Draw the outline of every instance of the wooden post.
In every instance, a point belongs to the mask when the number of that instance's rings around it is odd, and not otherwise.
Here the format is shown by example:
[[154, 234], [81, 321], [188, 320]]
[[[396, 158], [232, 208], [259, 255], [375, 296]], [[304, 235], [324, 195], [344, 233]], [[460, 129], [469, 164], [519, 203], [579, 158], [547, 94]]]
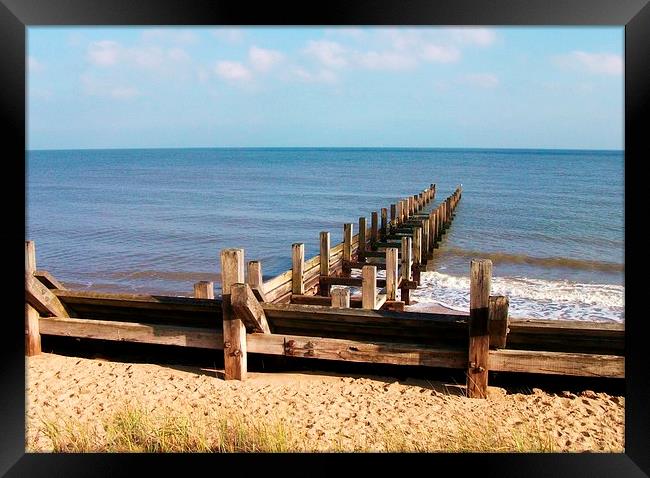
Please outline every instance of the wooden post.
[[387, 300], [395, 301], [398, 281], [398, 248], [386, 248], [386, 288]]
[[366, 224], [366, 217], [359, 217], [359, 235], [358, 240], [359, 240], [357, 256], [358, 256], [358, 261], [364, 262], [365, 258], [365, 254], [367, 241], [366, 234], [367, 229]]
[[261, 261], [249, 261], [247, 269], [247, 282], [250, 286], [254, 294], [258, 301], [262, 302], [266, 302], [263, 279]]
[[402, 216], [403, 218], [402, 201], [398, 201], [396, 205], [396, 225], [400, 225], [403, 221]]
[[376, 251], [376, 247], [375, 245], [379, 238], [378, 237], [378, 215], [377, 211], [373, 211], [371, 214], [371, 241], [372, 249]]
[[414, 277], [415, 281], [419, 284], [420, 280], [420, 272], [422, 252], [422, 227], [415, 227], [413, 233], [413, 242], [412, 240], [413, 248]]
[[397, 223], [397, 204], [391, 204], [390, 209], [390, 225], [394, 227]]
[[508, 297], [502, 296], [490, 296], [489, 299], [489, 344], [490, 348], [505, 348], [508, 330], [508, 313], [509, 301]]
[[[401, 269], [402, 275], [402, 282], [411, 280], [412, 274], [411, 265], [412, 241], [411, 237], [402, 237], [401, 251], [402, 253]], [[410, 289], [402, 285], [401, 290], [401, 299], [406, 305], [410, 305]]]
[[377, 285], [376, 281], [377, 269], [375, 265], [365, 265], [362, 269], [362, 309], [376, 309], [377, 291]]
[[336, 288], [331, 290], [331, 306], [334, 307], [350, 308], [350, 291], [347, 287], [345, 288]]
[[472, 398], [487, 398], [488, 376], [489, 329], [489, 297], [491, 285], [492, 269], [492, 261], [484, 259], [479, 260], [472, 260], [470, 266], [470, 308], [469, 341], [469, 357], [467, 375], [467, 397]]
[[[329, 276], [330, 252], [330, 233], [326, 231], [322, 231], [320, 234], [320, 276]], [[319, 294], [322, 296], [328, 296], [330, 292], [330, 285], [320, 282], [319, 287]]]
[[384, 239], [387, 233], [388, 212], [387, 208], [381, 208], [381, 218], [380, 233], [382, 240]]
[[195, 283], [193, 287], [194, 293], [194, 298], [214, 299], [214, 289], [212, 281], [200, 281]]
[[429, 219], [424, 219], [422, 222], [422, 246], [421, 261], [423, 264], [427, 262], [427, 260], [430, 249], [429, 231], [430, 231], [429, 223]]
[[[352, 246], [353, 228], [353, 224], [347, 222], [344, 226], [344, 238], [343, 255], [342, 257], [343, 261], [351, 261], [352, 257]], [[351, 273], [351, 268], [344, 264], [342, 269], [343, 277], [349, 277]]]
[[303, 295], [304, 293], [304, 283], [303, 279], [304, 271], [304, 243], [294, 243], [292, 246], [292, 294]]
[[33, 356], [41, 353], [41, 340], [39, 322], [40, 315], [38, 311], [28, 303], [25, 303], [25, 356]]
[[31, 275], [36, 271], [35, 246], [34, 241], [25, 241], [25, 272]]
[[[25, 306], [25, 356], [31, 356], [41, 354], [41, 341], [39, 323], [40, 313], [26, 301]], [[35, 249], [35, 245], [34, 241], [25, 241], [25, 274], [32, 277], [36, 269]]]
[[244, 249], [226, 249], [221, 251], [222, 302], [224, 354], [224, 372], [226, 380], [245, 380], [247, 375], [247, 354], [246, 331], [244, 323], [234, 312], [231, 301], [231, 287], [237, 283], [244, 283]]
[[429, 225], [428, 242], [429, 256], [433, 253], [435, 241], [435, 227], [434, 218], [435, 214], [434, 211], [430, 211], [429, 216]]

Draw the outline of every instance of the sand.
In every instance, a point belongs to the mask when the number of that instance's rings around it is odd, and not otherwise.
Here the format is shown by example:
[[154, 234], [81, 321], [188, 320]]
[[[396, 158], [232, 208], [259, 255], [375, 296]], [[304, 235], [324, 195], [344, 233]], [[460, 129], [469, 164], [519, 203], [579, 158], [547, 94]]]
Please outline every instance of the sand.
[[315, 450], [382, 449], [372, 440], [385, 429], [406, 430], [410, 439], [417, 440], [422, 436], [446, 432], [451, 428], [488, 428], [488, 423], [497, 423], [499, 433], [512, 434], [512, 430], [537, 429], [552, 440], [555, 451], [624, 451], [624, 397], [586, 390], [575, 394], [567, 392], [556, 394], [534, 389], [527, 393], [509, 393], [499, 387], [489, 387], [489, 399], [480, 400], [464, 398], [462, 386], [416, 379], [399, 382], [390, 377], [350, 376], [322, 373], [250, 373], [246, 382], [224, 381], [219, 371], [195, 367], [146, 363], [128, 363], [43, 353], [26, 359], [27, 451], [52, 451], [52, 443], [42, 431], [42, 420], [66, 418], [95, 426], [127, 403], [140, 403], [152, 412], [185, 413], [194, 410], [212, 410], [245, 414], [249, 417], [280, 417], [292, 428], [302, 433]]

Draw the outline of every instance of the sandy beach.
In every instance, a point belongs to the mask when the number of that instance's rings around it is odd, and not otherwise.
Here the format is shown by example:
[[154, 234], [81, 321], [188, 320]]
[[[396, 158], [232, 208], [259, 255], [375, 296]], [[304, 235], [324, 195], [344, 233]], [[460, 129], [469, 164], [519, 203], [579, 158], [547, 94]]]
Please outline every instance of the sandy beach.
[[419, 379], [397, 380], [389, 377], [348, 375], [327, 373], [251, 373], [245, 382], [223, 381], [219, 370], [150, 363], [130, 363], [43, 353], [26, 359], [26, 447], [28, 451], [53, 451], [53, 444], [45, 430], [44, 423], [71, 423], [87, 425], [101, 435], [101, 424], [117, 411], [135, 405], [151, 413], [188, 416], [197, 421], [208, 419], [213, 415], [243, 416], [254, 421], [279, 421], [300, 437], [301, 449], [288, 451], [385, 451], [387, 433], [402, 442], [398, 448], [415, 443], [430, 443], [433, 450], [459, 451], [458, 437], [472, 430], [479, 430], [513, 444], [502, 451], [527, 451], [540, 445], [518, 437], [532, 435], [545, 442], [543, 451], [567, 451], [624, 452], [624, 397], [586, 390], [578, 393], [550, 393], [534, 388], [528, 393], [508, 393], [504, 388], [490, 387], [488, 400], [468, 399], [462, 395], [464, 386]]

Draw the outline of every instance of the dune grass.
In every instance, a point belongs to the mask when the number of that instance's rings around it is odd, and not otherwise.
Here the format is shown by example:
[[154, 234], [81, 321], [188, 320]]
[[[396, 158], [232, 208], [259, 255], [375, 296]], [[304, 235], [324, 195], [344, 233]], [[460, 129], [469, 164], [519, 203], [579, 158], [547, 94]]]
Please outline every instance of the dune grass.
[[388, 426], [358, 442], [344, 443], [339, 436], [326, 445], [298, 430], [290, 428], [285, 421], [275, 418], [256, 419], [242, 415], [203, 412], [193, 416], [180, 414], [162, 413], [155, 414], [138, 405], [126, 405], [96, 426], [63, 418], [42, 420], [41, 432], [50, 440], [53, 452], [142, 452], [147, 453], [210, 452], [310, 452], [314, 451], [355, 452], [381, 451], [388, 452], [556, 452], [552, 438], [535, 426], [529, 425], [508, 431], [502, 431], [494, 421], [458, 421], [445, 428], [416, 433], [394, 426]]

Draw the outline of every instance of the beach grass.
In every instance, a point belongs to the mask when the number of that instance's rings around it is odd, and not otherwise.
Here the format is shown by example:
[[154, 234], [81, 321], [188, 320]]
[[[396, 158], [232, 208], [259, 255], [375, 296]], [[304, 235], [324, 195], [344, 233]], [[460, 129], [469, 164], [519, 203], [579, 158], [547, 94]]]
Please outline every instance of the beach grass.
[[352, 443], [342, 441], [340, 437], [329, 440], [326, 446], [317, 439], [308, 437], [303, 431], [292, 428], [281, 418], [257, 418], [229, 413], [207, 411], [194, 415], [166, 412], [154, 413], [141, 406], [128, 404], [94, 426], [69, 418], [42, 419], [40, 431], [52, 442], [51, 451], [77, 453], [81, 452], [174, 453], [197, 452], [269, 452], [273, 453], [326, 451], [337, 452], [558, 452], [549, 434], [530, 424], [505, 431], [493, 420], [455, 421], [445, 428], [413, 433], [409, 429], [386, 425], [377, 432]]

